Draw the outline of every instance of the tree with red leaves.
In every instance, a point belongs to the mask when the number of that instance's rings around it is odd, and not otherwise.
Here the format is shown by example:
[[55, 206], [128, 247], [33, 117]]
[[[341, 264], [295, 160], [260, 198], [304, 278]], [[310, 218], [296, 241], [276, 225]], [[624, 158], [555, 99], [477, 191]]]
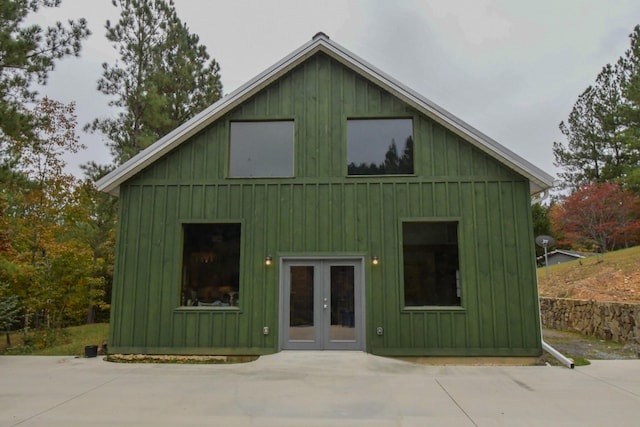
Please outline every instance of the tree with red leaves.
[[564, 197], [561, 203], [555, 204], [551, 209], [550, 215], [555, 234], [564, 236], [566, 240], [559, 243], [564, 244], [569, 244], [574, 247], [591, 248], [595, 246], [604, 252], [622, 247], [628, 247], [640, 243], [640, 197], [630, 191], [622, 189], [619, 184], [611, 183], [592, 183], [580, 187], [568, 196]]

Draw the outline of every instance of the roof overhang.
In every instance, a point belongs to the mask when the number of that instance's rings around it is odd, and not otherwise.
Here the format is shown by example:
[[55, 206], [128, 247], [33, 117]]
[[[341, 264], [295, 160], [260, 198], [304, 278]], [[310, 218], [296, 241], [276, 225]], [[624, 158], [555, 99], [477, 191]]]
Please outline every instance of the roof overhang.
[[104, 177], [96, 183], [98, 190], [118, 196], [120, 185], [238, 106], [318, 52], [323, 52], [363, 77], [399, 98], [412, 107], [469, 142], [482, 151], [529, 179], [531, 196], [553, 187], [554, 178], [489, 137], [381, 71], [331, 40], [324, 33], [318, 33], [312, 40], [299, 48], [251, 80], [175, 129]]

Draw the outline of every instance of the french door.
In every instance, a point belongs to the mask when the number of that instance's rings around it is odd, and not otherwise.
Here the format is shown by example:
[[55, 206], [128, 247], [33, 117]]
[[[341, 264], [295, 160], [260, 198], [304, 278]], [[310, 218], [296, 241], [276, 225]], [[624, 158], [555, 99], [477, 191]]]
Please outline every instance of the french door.
[[291, 259], [283, 261], [281, 273], [282, 306], [281, 319], [281, 349], [338, 350], [364, 350], [363, 277], [361, 259], [347, 258], [337, 259]]

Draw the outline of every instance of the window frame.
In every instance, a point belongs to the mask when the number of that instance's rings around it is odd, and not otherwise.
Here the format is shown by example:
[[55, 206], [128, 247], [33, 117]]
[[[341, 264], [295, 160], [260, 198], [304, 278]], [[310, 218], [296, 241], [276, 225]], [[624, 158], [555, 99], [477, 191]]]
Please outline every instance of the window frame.
[[[346, 177], [351, 179], [358, 178], [365, 178], [406, 177], [412, 177], [417, 176], [416, 147], [416, 139], [415, 126], [417, 117], [413, 115], [402, 114], [397, 116], [393, 115], [376, 116], [366, 115], [350, 115], [344, 117], [344, 148], [345, 150], [344, 173]], [[348, 127], [350, 121], [385, 121], [387, 120], [410, 120], [411, 124], [411, 135], [413, 146], [412, 173], [399, 173], [377, 174], [349, 174], [349, 136]]]
[[[401, 312], [427, 312], [431, 311], [446, 312], [455, 312], [466, 311], [465, 304], [465, 297], [466, 293], [465, 288], [466, 281], [463, 274], [464, 256], [461, 243], [463, 232], [463, 225], [461, 217], [453, 216], [445, 217], [411, 217], [401, 218], [398, 225], [399, 246], [398, 250], [399, 256], [399, 267], [400, 272], [399, 277], [399, 291]], [[457, 227], [458, 268], [458, 275], [460, 282], [460, 301], [459, 305], [418, 305], [414, 306], [406, 305], [405, 296], [404, 246], [404, 242], [403, 225], [406, 223], [455, 223]]]
[[[252, 118], [248, 119], [244, 118], [236, 120], [230, 118], [227, 122], [227, 146], [228, 150], [227, 161], [227, 169], [226, 178], [231, 179], [273, 179], [294, 178], [296, 175], [296, 132], [297, 124], [295, 118], [291, 117], [273, 118]], [[234, 123], [274, 123], [279, 122], [291, 123], [292, 127], [291, 139], [291, 175], [233, 175], [231, 170], [232, 164], [232, 127]]]
[[245, 258], [246, 231], [245, 221], [240, 219], [183, 219], [177, 221], [177, 236], [176, 241], [180, 243], [175, 248], [175, 256], [178, 261], [178, 267], [175, 273], [175, 279], [174, 283], [177, 283], [177, 289], [175, 297], [176, 305], [173, 311], [192, 311], [203, 310], [243, 312], [242, 306], [244, 299], [240, 298], [239, 304], [235, 306], [192, 306], [182, 305], [181, 301], [183, 284], [184, 258], [185, 235], [184, 230], [184, 225], [205, 225], [228, 224], [236, 224], [240, 225], [240, 244], [238, 282], [239, 295], [242, 295], [244, 270], [243, 265]]

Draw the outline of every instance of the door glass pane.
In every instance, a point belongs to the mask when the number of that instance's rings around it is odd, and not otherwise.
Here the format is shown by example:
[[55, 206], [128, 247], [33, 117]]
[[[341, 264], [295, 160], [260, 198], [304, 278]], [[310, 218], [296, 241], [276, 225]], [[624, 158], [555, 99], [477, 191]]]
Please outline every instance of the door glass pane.
[[289, 340], [308, 340], [313, 341], [315, 337], [314, 316], [314, 266], [290, 266], [290, 303]]
[[354, 266], [331, 266], [330, 273], [331, 314], [330, 329], [330, 341], [355, 341], [356, 335], [354, 296]]

